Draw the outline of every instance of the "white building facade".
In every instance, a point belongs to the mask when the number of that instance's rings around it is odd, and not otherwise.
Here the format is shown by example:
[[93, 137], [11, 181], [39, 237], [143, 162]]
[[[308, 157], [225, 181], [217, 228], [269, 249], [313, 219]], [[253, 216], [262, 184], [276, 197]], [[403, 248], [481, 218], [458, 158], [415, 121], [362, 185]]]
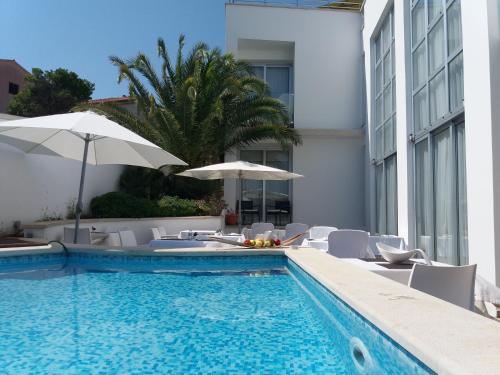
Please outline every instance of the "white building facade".
[[[283, 224], [289, 221], [302, 222], [314, 225], [330, 225], [347, 228], [366, 228], [366, 222], [364, 194], [365, 178], [364, 126], [365, 116], [363, 93], [363, 61], [360, 29], [362, 18], [359, 12], [334, 12], [326, 10], [232, 4], [226, 4], [226, 50], [253, 65], [255, 74], [265, 80], [270, 87], [271, 94], [288, 104], [294, 126], [302, 136], [303, 144], [284, 152], [277, 144], [263, 143], [227, 155], [227, 160], [240, 159], [288, 169], [306, 177], [292, 182], [267, 182], [247, 181], [241, 186], [244, 205], [258, 212], [255, 216], [249, 215], [247, 222], [262, 220]], [[233, 182], [225, 181], [225, 201], [234, 208], [238, 199], [240, 186]], [[282, 215], [276, 211], [287, 211], [288, 205], [292, 215]]]
[[[314, 224], [328, 224], [346, 228], [364, 228], [373, 233], [402, 235], [411, 247], [422, 247], [436, 260], [452, 264], [477, 263], [479, 274], [500, 286], [500, 126], [500, 27], [500, 6], [497, 0], [472, 1], [466, 0], [366, 0], [361, 12], [326, 9], [295, 8], [231, 4], [226, 5], [227, 50], [252, 63], [288, 61], [292, 69], [294, 88], [294, 125], [304, 137], [304, 144], [291, 150], [293, 171], [304, 174], [307, 178], [293, 183], [290, 196], [294, 206], [293, 220]], [[288, 54], [282, 52], [289, 45]]]

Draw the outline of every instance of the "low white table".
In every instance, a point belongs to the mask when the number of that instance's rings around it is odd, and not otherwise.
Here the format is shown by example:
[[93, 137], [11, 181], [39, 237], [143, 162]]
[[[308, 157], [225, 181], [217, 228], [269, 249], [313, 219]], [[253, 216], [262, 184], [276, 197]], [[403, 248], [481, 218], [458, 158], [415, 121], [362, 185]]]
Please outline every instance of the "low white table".
[[304, 239], [301, 245], [299, 246], [304, 247], [314, 248], [325, 252], [329, 251], [328, 250], [328, 242], [329, 241], [325, 240], [324, 240]]
[[[198, 237], [201, 239], [205, 239], [209, 236], [212, 236], [216, 234], [216, 230], [184, 230], [179, 233], [179, 238], [182, 239], [193, 239], [193, 235], [195, 238]], [[196, 235], [195, 237], [194, 235], [195, 233]]]
[[[377, 261], [367, 261], [362, 259], [350, 258], [339, 258], [342, 260], [364, 269], [388, 278], [401, 283], [407, 285], [412, 270], [413, 264], [392, 265], [387, 262], [383, 260]], [[424, 259], [411, 259], [412, 262], [425, 263]], [[436, 261], [433, 263], [437, 265]]]

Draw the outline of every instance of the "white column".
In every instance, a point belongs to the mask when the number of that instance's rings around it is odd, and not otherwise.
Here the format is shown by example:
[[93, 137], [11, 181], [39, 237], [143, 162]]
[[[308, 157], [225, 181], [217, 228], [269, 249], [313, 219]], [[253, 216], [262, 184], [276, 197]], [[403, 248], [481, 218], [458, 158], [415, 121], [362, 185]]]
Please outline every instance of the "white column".
[[462, 13], [464, 64], [464, 76], [466, 144], [469, 255], [470, 263], [478, 263], [478, 273], [500, 286], [500, 254], [499, 250], [500, 238], [500, 43], [498, 2], [494, 0], [472, 1], [461, 1]]
[[410, 25], [409, 15], [409, 2], [405, 1], [394, 1], [395, 60], [396, 92], [396, 117], [397, 127], [396, 131], [397, 137], [397, 172], [398, 216], [398, 234], [406, 239], [407, 243], [413, 246], [413, 235], [415, 224], [415, 215], [413, 201], [413, 191], [412, 187], [413, 177], [413, 168], [412, 145], [408, 143], [408, 138], [412, 131], [411, 90], [411, 58], [406, 51], [410, 51], [411, 47], [409, 32], [405, 33], [405, 25]]

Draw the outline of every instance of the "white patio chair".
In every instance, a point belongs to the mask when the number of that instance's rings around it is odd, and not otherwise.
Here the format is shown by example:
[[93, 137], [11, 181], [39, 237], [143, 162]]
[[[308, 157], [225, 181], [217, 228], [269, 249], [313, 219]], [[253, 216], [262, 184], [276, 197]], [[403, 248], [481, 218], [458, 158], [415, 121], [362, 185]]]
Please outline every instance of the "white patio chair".
[[245, 239], [253, 239], [251, 238], [252, 234], [252, 230], [250, 228], [246, 227], [244, 227], [241, 232], [241, 235], [243, 235]]
[[416, 263], [413, 267], [408, 284], [410, 287], [469, 310], [474, 311], [474, 291], [476, 268], [477, 265], [455, 266], [432, 266]]
[[152, 234], [153, 240], [160, 240], [162, 237], [160, 233], [159, 228], [150, 228], [151, 234]]
[[274, 230], [274, 226], [273, 223], [253, 223], [251, 228], [254, 235], [261, 234], [268, 231], [269, 230]]
[[360, 230], [337, 230], [331, 232], [328, 237], [328, 253], [339, 258], [361, 258], [367, 256], [367, 248], [369, 236], [367, 232]]
[[138, 246], [137, 241], [134, 232], [130, 230], [126, 230], [124, 231], [119, 231], [120, 240], [123, 247]]
[[165, 227], [161, 226], [159, 226], [158, 229], [159, 233], [161, 238], [167, 237], [167, 233]]
[[326, 226], [314, 226], [309, 229], [309, 239], [313, 239], [318, 240], [327, 239], [328, 237], [331, 232], [337, 230], [337, 228], [336, 227]]
[[119, 233], [115, 232], [110, 232], [108, 235], [108, 236], [105, 241], [107, 246], [119, 247], [121, 246], [121, 242], [120, 238]]
[[[78, 233], [78, 239], [77, 243], [79, 244], [90, 245], [91, 241], [90, 228], [79, 228]], [[64, 227], [64, 243], [73, 243], [74, 239], [75, 229], [70, 227]]]
[[[304, 233], [308, 231], [309, 227], [307, 224], [297, 223], [290, 223], [285, 226], [285, 239], [288, 239], [296, 235]], [[304, 235], [293, 242], [292, 244], [298, 244], [302, 242], [304, 237]]]

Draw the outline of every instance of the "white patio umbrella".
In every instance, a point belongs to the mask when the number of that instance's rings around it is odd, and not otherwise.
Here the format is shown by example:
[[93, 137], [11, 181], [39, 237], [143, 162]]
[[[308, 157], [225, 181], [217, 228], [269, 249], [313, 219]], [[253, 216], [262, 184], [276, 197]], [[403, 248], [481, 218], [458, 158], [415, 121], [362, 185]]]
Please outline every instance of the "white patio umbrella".
[[80, 184], [76, 214], [74, 243], [77, 242], [79, 224], [82, 207], [82, 196], [87, 164], [96, 165], [116, 164], [140, 166], [150, 168], [159, 168], [166, 165], [187, 165], [186, 163], [133, 132], [106, 118], [91, 111], [38, 117], [4, 122], [0, 123], [0, 142], [9, 144], [29, 154], [36, 154], [57, 156], [82, 161]]
[[[257, 180], [288, 180], [303, 177], [302, 175], [279, 169], [243, 161], [234, 161], [236, 162], [231, 162], [216, 164], [194, 169], [190, 169], [178, 174], [180, 176], [192, 177], [204, 180], [223, 179], [229, 178], [233, 179], [237, 179], [241, 182], [242, 179]], [[241, 231], [241, 188], [238, 204], [238, 222], [240, 231]]]

